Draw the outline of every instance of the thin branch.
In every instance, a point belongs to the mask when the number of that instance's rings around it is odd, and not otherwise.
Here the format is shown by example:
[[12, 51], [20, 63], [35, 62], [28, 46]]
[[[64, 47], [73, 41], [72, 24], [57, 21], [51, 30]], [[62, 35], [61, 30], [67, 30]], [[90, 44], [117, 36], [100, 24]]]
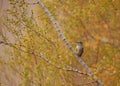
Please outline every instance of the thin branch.
[[37, 3], [26, 3], [29, 5], [35, 5], [39, 3]]
[[92, 82], [88, 82], [83, 84], [83, 83], [79, 85], [86, 85], [97, 82], [95, 81], [90, 81]]
[[34, 31], [32, 32], [37, 33], [35, 34], [49, 42], [55, 47], [56, 47], [53, 41], [50, 40], [46, 37], [35, 30], [32, 30], [31, 27], [24, 22], [21, 22], [21, 24], [27, 27], [28, 29], [29, 27], [29, 31]]
[[95, 80], [96, 80], [99, 86], [104, 86], [100, 80], [95, 76], [87, 65], [83, 60], [82, 58], [77, 56], [72, 47], [68, 42], [62, 32], [58, 24], [50, 12], [44, 5], [41, 1], [42, 0], [36, 0], [40, 6], [46, 13], [50, 19], [53, 24], [55, 28], [58, 33], [58, 34], [61, 38], [63, 42], [64, 42], [67, 47], [71, 52], [78, 60], [81, 65], [85, 68], [89, 76], [90, 76]]
[[87, 73], [82, 72], [77, 69], [73, 68], [69, 66], [65, 67], [67, 68], [63, 67], [63, 68], [57, 65], [55, 65], [42, 54], [40, 52], [39, 57], [40, 57], [46, 61], [48, 63], [58, 69], [60, 69], [68, 71], [77, 72], [77, 73], [87, 75]]
[[[63, 71], [68, 71], [75, 72], [79, 74], [88, 75], [87, 73], [82, 72], [77, 69], [73, 68], [69, 66], [63, 68], [59, 66], [54, 64], [41, 53], [38, 55], [34, 53], [34, 54], [36, 57], [40, 57], [46, 62], [50, 65], [58, 69], [65, 70]], [[16, 49], [25, 53], [27, 53], [33, 55], [33, 52], [28, 52], [24, 50], [17, 47], [15, 46], [21, 46], [25, 48], [25, 46], [16, 44], [9, 43], [2, 41], [0, 41], [0, 44], [2, 44], [6, 45], [10, 47], [12, 47]]]

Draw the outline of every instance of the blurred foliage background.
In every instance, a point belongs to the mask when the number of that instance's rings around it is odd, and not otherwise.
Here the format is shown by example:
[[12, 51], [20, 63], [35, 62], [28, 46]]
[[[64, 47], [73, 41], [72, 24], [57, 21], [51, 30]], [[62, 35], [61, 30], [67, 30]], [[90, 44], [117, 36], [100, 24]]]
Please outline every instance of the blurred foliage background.
[[[0, 55], [0, 86], [97, 86], [95, 82], [88, 76], [80, 74], [70, 71], [59, 69], [56, 66], [63, 68], [70, 66], [79, 70], [83, 72], [86, 72], [83, 67], [79, 64], [76, 58], [71, 54], [58, 35], [49, 18], [46, 14], [36, 2], [36, 1], [31, 2], [23, 0], [9, 0], [10, 7], [6, 10], [4, 15], [0, 17], [0, 40], [9, 43], [7, 44], [1, 44]], [[69, 42], [75, 50], [77, 40], [78, 41], [82, 41], [84, 45], [84, 53], [82, 57], [86, 63], [90, 68], [95, 75], [107, 86], [120, 86], [120, 45], [119, 47], [120, 41], [120, 1], [118, 0], [41, 0], [44, 4], [49, 10], [55, 18], [59, 25], [63, 33]], [[39, 56], [40, 52], [44, 58]]]

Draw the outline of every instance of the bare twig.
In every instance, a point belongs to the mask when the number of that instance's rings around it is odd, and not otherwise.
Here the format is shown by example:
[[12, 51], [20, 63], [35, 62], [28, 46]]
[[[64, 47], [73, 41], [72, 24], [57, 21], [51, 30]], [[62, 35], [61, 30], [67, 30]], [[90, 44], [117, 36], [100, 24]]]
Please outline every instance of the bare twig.
[[[64, 68], [54, 64], [41, 53], [38, 55], [34, 53], [34, 56], [39, 57], [40, 57], [46, 62], [50, 65], [58, 69], [65, 70], [63, 71], [68, 71], [75, 72], [79, 74], [88, 75], [87, 73], [82, 72], [77, 69], [73, 68], [69, 66], [65, 67]], [[6, 45], [10, 47], [12, 47], [22, 52], [27, 53], [33, 55], [33, 52], [28, 52], [25, 50], [21, 49], [15, 46], [21, 46], [25, 48], [25, 46], [16, 44], [9, 43], [2, 41], [0, 41], [0, 44]]]
[[82, 83], [81, 85], [88, 85], [89, 84], [97, 82], [95, 81], [90, 81], [92, 82], [83, 83], [85, 84]]

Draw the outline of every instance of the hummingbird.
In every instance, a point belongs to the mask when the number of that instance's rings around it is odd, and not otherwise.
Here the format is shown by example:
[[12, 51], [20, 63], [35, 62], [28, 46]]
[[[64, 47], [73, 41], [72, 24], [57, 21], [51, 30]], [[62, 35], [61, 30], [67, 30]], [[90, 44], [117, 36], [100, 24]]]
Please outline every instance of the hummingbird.
[[77, 52], [76, 53], [78, 57], [81, 57], [84, 51], [83, 47], [83, 43], [81, 42], [76, 42], [77, 44], [76, 48]]

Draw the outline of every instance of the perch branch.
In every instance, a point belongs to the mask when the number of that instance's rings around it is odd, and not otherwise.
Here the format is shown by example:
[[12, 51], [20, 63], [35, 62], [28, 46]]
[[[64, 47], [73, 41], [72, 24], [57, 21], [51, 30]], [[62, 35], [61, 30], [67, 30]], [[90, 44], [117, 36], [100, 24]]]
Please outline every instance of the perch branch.
[[87, 65], [83, 60], [82, 58], [77, 56], [74, 51], [72, 47], [68, 42], [62, 32], [57, 22], [50, 12], [44, 5], [41, 1], [42, 0], [36, 0], [37, 2], [40, 6], [46, 13], [50, 19], [53, 24], [55, 28], [58, 33], [58, 34], [67, 47], [71, 52], [78, 60], [79, 62], [83, 67], [84, 68], [85, 68], [89, 76], [90, 76], [97, 82], [98, 86], [104, 86], [102, 82], [95, 76]]

